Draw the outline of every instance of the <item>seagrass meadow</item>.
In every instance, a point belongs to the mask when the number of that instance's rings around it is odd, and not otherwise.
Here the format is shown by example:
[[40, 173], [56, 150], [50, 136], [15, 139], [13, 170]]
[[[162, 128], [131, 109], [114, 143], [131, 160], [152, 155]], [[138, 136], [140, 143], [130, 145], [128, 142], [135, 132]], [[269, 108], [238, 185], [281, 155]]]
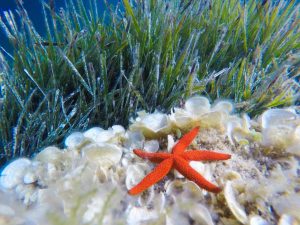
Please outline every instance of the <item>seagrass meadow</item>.
[[[109, 6], [106, 2], [90, 1], [88, 6], [80, 0], [66, 0], [64, 8], [57, 9], [53, 0], [42, 4], [46, 33], [42, 35], [37, 32], [24, 7], [22, 1], [17, 0], [18, 9], [15, 13], [8, 10], [0, 20], [0, 25], [5, 34], [13, 49], [12, 53], [1, 47], [0, 58], [0, 80], [1, 88], [0, 111], [0, 150], [1, 164], [20, 156], [32, 156], [46, 146], [55, 144], [60, 146], [66, 136], [77, 130], [83, 130], [96, 125], [105, 128], [117, 123], [127, 127], [130, 118], [135, 116], [138, 110], [169, 112], [173, 107], [184, 103], [185, 99], [196, 94], [204, 95], [211, 100], [220, 99], [231, 99], [235, 104], [236, 113], [247, 113], [253, 117], [270, 108], [297, 105], [299, 101], [300, 29], [299, 4], [295, 1], [245, 1], [231, 0], [225, 1], [213, 0], [209, 1], [181, 0], [120, 1], [116, 6]], [[106, 9], [103, 15], [98, 12], [98, 4], [103, 4]]]

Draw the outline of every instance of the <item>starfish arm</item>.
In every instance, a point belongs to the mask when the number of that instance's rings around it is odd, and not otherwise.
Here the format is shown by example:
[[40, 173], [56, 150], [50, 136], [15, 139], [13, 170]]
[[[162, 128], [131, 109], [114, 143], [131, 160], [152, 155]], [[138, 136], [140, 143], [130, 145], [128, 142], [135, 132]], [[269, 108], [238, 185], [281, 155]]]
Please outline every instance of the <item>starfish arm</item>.
[[190, 144], [197, 135], [199, 131], [199, 127], [196, 127], [182, 137], [173, 148], [172, 151], [173, 154], [179, 154], [184, 152], [184, 151]]
[[175, 157], [174, 158], [174, 167], [183, 175], [190, 180], [194, 182], [200, 187], [208, 191], [215, 193], [217, 193], [221, 191], [221, 189], [217, 186], [211, 183], [207, 180], [189, 165], [189, 163], [181, 157], [177, 157], [179, 156]]
[[150, 160], [150, 161], [155, 163], [159, 163], [166, 159], [168, 159], [171, 155], [172, 154], [162, 152], [154, 153], [145, 152], [145, 151], [138, 149], [134, 149], [133, 152], [138, 156], [141, 158]]
[[226, 160], [231, 158], [231, 155], [229, 154], [215, 152], [211, 151], [203, 150], [191, 150], [193, 151], [188, 151], [181, 154], [181, 157], [186, 160], [191, 161], [212, 160]]
[[143, 180], [127, 192], [132, 195], [136, 195], [142, 192], [151, 186], [159, 181], [165, 176], [166, 176], [171, 169], [173, 165], [173, 158], [168, 158], [156, 166], [153, 171], [146, 176]]

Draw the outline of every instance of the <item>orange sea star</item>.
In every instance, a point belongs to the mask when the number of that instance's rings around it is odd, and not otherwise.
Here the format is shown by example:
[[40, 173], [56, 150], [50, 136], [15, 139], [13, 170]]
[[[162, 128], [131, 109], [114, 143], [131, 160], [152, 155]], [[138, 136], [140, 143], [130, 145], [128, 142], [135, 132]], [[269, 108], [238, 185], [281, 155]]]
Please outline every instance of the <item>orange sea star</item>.
[[130, 195], [135, 195], [142, 192], [165, 177], [172, 168], [174, 168], [177, 170], [188, 179], [194, 182], [199, 186], [211, 192], [217, 193], [221, 191], [221, 189], [207, 180], [189, 165], [189, 161], [214, 160], [226, 160], [231, 158], [231, 155], [227, 154], [203, 150], [197, 150], [185, 151], [192, 141], [197, 135], [199, 131], [199, 127], [196, 127], [183, 136], [172, 149], [172, 153], [159, 152], [155, 153], [151, 153], [143, 151], [139, 149], [135, 149], [133, 150], [135, 154], [144, 159], [147, 159], [154, 163], [159, 163], [152, 172], [147, 175], [141, 182], [128, 191]]

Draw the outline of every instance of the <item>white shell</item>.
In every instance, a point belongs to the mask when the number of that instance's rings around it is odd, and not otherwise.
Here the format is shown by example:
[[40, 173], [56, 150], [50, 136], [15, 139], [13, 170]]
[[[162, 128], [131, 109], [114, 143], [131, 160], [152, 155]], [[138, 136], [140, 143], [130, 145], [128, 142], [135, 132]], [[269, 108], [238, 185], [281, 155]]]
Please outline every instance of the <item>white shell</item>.
[[192, 181], [186, 181], [184, 182], [180, 180], [176, 180], [172, 181], [166, 182], [165, 186], [166, 194], [169, 196], [175, 196], [175, 199], [173, 200], [177, 201], [179, 193], [182, 198], [183, 199], [187, 199], [192, 198], [195, 200], [204, 198], [203, 197], [203, 189], [202, 189]]
[[185, 182], [183, 188], [184, 186], [184, 195], [187, 195], [189, 199], [190, 198], [197, 199], [202, 199], [204, 197], [203, 193], [203, 189], [198, 186], [197, 184], [192, 181], [189, 181], [189, 180]]
[[163, 212], [165, 210], [166, 206], [166, 197], [164, 193], [162, 192], [161, 192], [157, 194], [156, 193], [152, 201], [153, 205], [156, 207], [159, 212]]
[[185, 104], [185, 109], [192, 115], [199, 116], [209, 112], [210, 110], [210, 104], [207, 98], [199, 96], [195, 96], [188, 99]]
[[236, 128], [241, 128], [241, 126], [239, 122], [237, 121], [229, 121], [227, 124], [227, 135], [229, 140], [232, 145], [234, 145], [235, 141], [236, 141], [235, 136], [235, 132]]
[[253, 216], [251, 216], [250, 219], [249, 224], [252, 225], [270, 225], [266, 220], [261, 217], [257, 215]]
[[136, 165], [132, 165], [128, 166], [126, 173], [126, 178], [125, 183], [128, 190], [135, 186], [138, 183], [144, 178], [145, 174], [144, 169], [145, 171], [145, 167], [141, 164], [134, 164]]
[[248, 115], [244, 114], [242, 118], [240, 118], [233, 116], [228, 120], [226, 124], [227, 128], [227, 135], [231, 144], [233, 145], [236, 142], [241, 144], [246, 143], [248, 143], [248, 139], [256, 139], [260, 140], [260, 136], [257, 131], [256, 133], [254, 130], [250, 130], [250, 119]]
[[154, 222], [158, 220], [159, 216], [158, 212], [154, 210], [150, 210], [145, 207], [130, 207], [128, 211], [127, 222], [128, 225], [136, 225], [147, 224], [150, 222]]
[[263, 139], [263, 145], [269, 146], [273, 146], [278, 148], [282, 150], [284, 150], [292, 144], [293, 144], [293, 138], [294, 128], [291, 126], [283, 124], [280, 124], [276, 126], [270, 126], [262, 131]]
[[125, 136], [126, 136], [125, 147], [131, 151], [132, 149], [141, 148], [139, 149], [143, 148], [145, 140], [145, 138], [141, 131], [136, 131], [134, 132], [128, 131]]
[[194, 204], [193, 208], [190, 210], [189, 214], [191, 218], [197, 222], [197, 224], [206, 225], [214, 225], [214, 223], [211, 216], [209, 211], [206, 207], [201, 204]]
[[244, 114], [242, 116], [242, 127], [243, 127], [248, 130], [249, 130], [251, 126], [250, 121], [251, 123], [251, 120], [249, 116], [250, 115]]
[[124, 157], [123, 157], [121, 161], [121, 165], [125, 168], [127, 168], [129, 166], [130, 160], [128, 158]]
[[152, 131], [156, 133], [162, 130], [163, 129], [168, 127], [168, 117], [164, 114], [158, 113], [154, 113], [156, 114], [151, 114], [144, 117], [142, 121], [142, 122], [145, 126], [147, 128]]
[[28, 171], [25, 175], [23, 180], [24, 184], [30, 184], [35, 183], [38, 179], [37, 175], [35, 174], [31, 171], [29, 173]]
[[174, 181], [169, 181], [165, 183], [164, 187], [166, 191], [166, 194], [170, 196], [170, 195], [175, 194], [177, 194], [177, 190], [179, 190], [184, 191], [182, 190], [181, 190], [184, 185], [184, 182], [183, 182], [179, 180], [172, 180]]
[[189, 220], [187, 216], [183, 216], [178, 209], [174, 209], [166, 215], [166, 223], [164, 224], [169, 225], [190, 225], [190, 224]]
[[212, 108], [211, 111], [222, 111], [228, 114], [232, 112], [233, 110], [233, 104], [231, 102], [227, 101], [221, 101], [217, 102]]
[[226, 180], [232, 180], [230, 181], [237, 179], [237, 180], [242, 179], [241, 175], [237, 172], [233, 170], [228, 170], [228, 172], [227, 170], [223, 176], [223, 179]]
[[200, 119], [199, 119], [201, 127], [204, 128], [212, 128], [210, 127], [218, 128], [223, 127], [222, 124], [223, 121], [225, 117], [224, 118], [224, 113], [220, 111], [215, 111], [213, 112], [212, 112], [202, 115]]
[[112, 129], [115, 135], [121, 135], [125, 134], [125, 128], [123, 126], [119, 125], [115, 125], [111, 127], [113, 128]]
[[91, 223], [94, 219], [97, 215], [98, 216], [103, 208], [104, 201], [103, 200], [104, 196], [94, 196], [91, 201], [87, 206], [87, 210], [86, 211], [83, 215], [83, 223]]
[[295, 218], [287, 214], [283, 214], [283, 216], [282, 214], [279, 220], [278, 225], [294, 225], [298, 224]]
[[135, 131], [139, 130], [143, 133], [145, 137], [151, 138], [155, 137], [160, 133], [166, 133], [169, 131], [170, 127], [171, 126], [170, 121], [167, 115], [160, 113], [154, 113], [152, 114], [148, 114], [142, 117], [138, 117], [134, 123], [130, 126], [130, 130]]
[[27, 169], [30, 167], [31, 163], [31, 162], [29, 159], [25, 158], [20, 158], [16, 160], [7, 165], [3, 170], [0, 177], [0, 187], [2, 187], [6, 189], [11, 189], [15, 187], [19, 184], [23, 183], [23, 178], [25, 174]]
[[58, 148], [53, 146], [51, 146], [44, 149], [35, 156], [35, 160], [45, 163], [51, 163], [55, 164], [59, 163], [64, 160], [63, 158], [64, 152]]
[[172, 148], [173, 148], [175, 144], [174, 137], [172, 135], [168, 135], [167, 138], [168, 142], [167, 146], [167, 150], [168, 152], [172, 152]]
[[[299, 133], [300, 117], [295, 113], [286, 109], [271, 109], [266, 111], [262, 115], [260, 119], [262, 129], [263, 139], [263, 145], [275, 147], [277, 151], [285, 151], [286, 149], [300, 141]], [[288, 150], [291, 151], [291, 149]]]
[[288, 152], [295, 155], [300, 156], [300, 143], [297, 143], [293, 145], [288, 147], [286, 150]]
[[108, 181], [108, 170], [105, 169], [101, 167], [98, 167], [96, 170], [95, 174], [97, 178], [100, 183], [104, 183], [104, 182]]
[[58, 178], [60, 174], [59, 168], [54, 164], [52, 163], [48, 163], [46, 167], [48, 175], [48, 177], [52, 180], [54, 180]]
[[84, 137], [94, 140], [96, 139], [96, 138], [99, 134], [100, 133], [104, 130], [105, 129], [103, 129], [99, 127], [94, 127], [92, 128], [91, 128], [83, 133]]
[[94, 137], [93, 141], [95, 141], [95, 142], [100, 144], [103, 143], [109, 142], [113, 140], [116, 137], [114, 132], [112, 131], [114, 130], [104, 130], [100, 132], [99, 132], [97, 136]]
[[15, 190], [18, 198], [21, 200], [23, 200], [23, 202], [25, 205], [29, 205], [37, 200], [38, 194], [35, 190], [34, 186], [30, 185], [27, 185], [19, 184], [16, 188]]
[[248, 218], [244, 209], [237, 201], [235, 197], [234, 191], [232, 186], [232, 182], [231, 181], [227, 181], [224, 190], [224, 195], [229, 208], [238, 221], [242, 223], [243, 224], [247, 224], [248, 220]]
[[156, 140], [152, 140], [150, 141], [146, 141], [144, 145], [144, 150], [150, 152], [157, 152], [159, 148], [159, 142]]
[[[3, 216], [13, 216], [15, 215], [15, 211], [10, 207], [6, 205], [0, 204], [0, 215]], [[0, 224], [1, 222], [1, 216], [0, 218]]]
[[233, 109], [233, 105], [228, 101], [222, 101], [218, 102], [215, 106], [211, 108], [211, 106], [207, 98], [200, 96], [194, 96], [186, 101], [184, 109], [178, 108], [174, 108], [170, 116], [171, 121], [178, 127], [184, 129], [190, 128], [195, 126], [199, 124], [205, 128], [210, 127], [214, 127], [223, 130], [226, 120], [229, 116], [229, 114]]
[[192, 127], [192, 125], [194, 121], [191, 115], [186, 110], [179, 108], [173, 108], [175, 109], [171, 112], [170, 119], [176, 126], [183, 129], [183, 128]]
[[281, 124], [291, 122], [297, 118], [297, 114], [294, 113], [286, 110], [284, 109], [269, 109], [262, 114], [261, 118], [261, 122], [262, 128], [267, 128], [267, 127], [275, 125], [275, 126], [280, 123]]
[[272, 205], [277, 214], [280, 215], [287, 214], [293, 216], [299, 220], [300, 220], [300, 216], [299, 212], [300, 206], [300, 198], [299, 194], [292, 194], [294, 195], [282, 196], [272, 199]]
[[[209, 125], [208, 124], [212, 123], [216, 124], [216, 122], [213, 118], [216, 116], [211, 116], [210, 110], [211, 110], [210, 104], [207, 98], [199, 96], [195, 96], [191, 98], [190, 98], [186, 101], [184, 109], [178, 108], [174, 108], [170, 116], [170, 120], [178, 127], [184, 129], [190, 128], [200, 123], [202, 127], [206, 127]], [[220, 113], [215, 111], [211, 113], [217, 113], [217, 115], [223, 117]]]
[[65, 142], [65, 146], [69, 148], [75, 148], [79, 147], [85, 142], [85, 138], [83, 134], [80, 132], [75, 132], [73, 133], [66, 138]]
[[153, 186], [152, 186], [150, 187], [140, 195], [138, 196], [138, 200], [139, 206], [146, 206], [146, 207], [151, 204], [151, 200], [152, 202], [155, 196], [155, 194]]
[[294, 131], [294, 135], [296, 140], [299, 141], [300, 144], [300, 122], [299, 125], [297, 125], [296, 129]]
[[81, 149], [83, 157], [85, 157], [90, 162], [96, 163], [97, 164], [101, 166], [107, 166], [116, 165], [121, 160], [122, 154], [122, 148], [118, 147], [117, 145], [105, 143], [101, 143], [103, 144], [90, 144], [86, 146]]

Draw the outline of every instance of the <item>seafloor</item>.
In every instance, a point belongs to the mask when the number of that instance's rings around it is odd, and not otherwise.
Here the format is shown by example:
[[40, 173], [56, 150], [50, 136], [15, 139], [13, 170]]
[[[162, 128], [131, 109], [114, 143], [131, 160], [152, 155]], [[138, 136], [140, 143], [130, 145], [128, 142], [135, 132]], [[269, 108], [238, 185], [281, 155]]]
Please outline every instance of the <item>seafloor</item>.
[[[228, 101], [217, 101], [211, 105], [205, 97], [195, 96], [187, 100], [183, 108], [176, 108], [168, 115], [157, 112], [151, 114], [140, 112], [138, 118], [134, 119], [127, 130], [117, 125], [107, 130], [95, 127], [83, 132], [75, 132], [66, 138], [64, 150], [53, 146], [44, 149], [32, 159], [21, 158], [10, 163], [2, 172], [0, 179], [0, 224], [127, 224], [131, 225], [158, 224], [177, 225], [246, 224], [257, 225], [276, 224], [285, 225], [300, 224], [300, 181], [299, 177], [300, 166], [299, 162], [300, 148], [300, 118], [294, 108], [280, 109], [270, 109], [257, 118], [250, 118], [246, 115], [238, 115], [234, 113], [234, 105]], [[222, 161], [197, 162], [193, 161], [189, 164], [207, 179], [223, 189], [219, 194], [211, 193], [199, 187], [176, 171], [170, 173], [161, 181], [140, 195], [132, 196], [128, 194], [128, 190], [137, 184], [155, 165], [149, 161], [141, 159], [133, 153], [133, 149], [139, 148], [151, 152], [163, 151], [168, 152], [181, 136], [195, 126], [200, 126], [200, 132], [188, 149], [209, 150], [231, 154], [231, 159]]]

